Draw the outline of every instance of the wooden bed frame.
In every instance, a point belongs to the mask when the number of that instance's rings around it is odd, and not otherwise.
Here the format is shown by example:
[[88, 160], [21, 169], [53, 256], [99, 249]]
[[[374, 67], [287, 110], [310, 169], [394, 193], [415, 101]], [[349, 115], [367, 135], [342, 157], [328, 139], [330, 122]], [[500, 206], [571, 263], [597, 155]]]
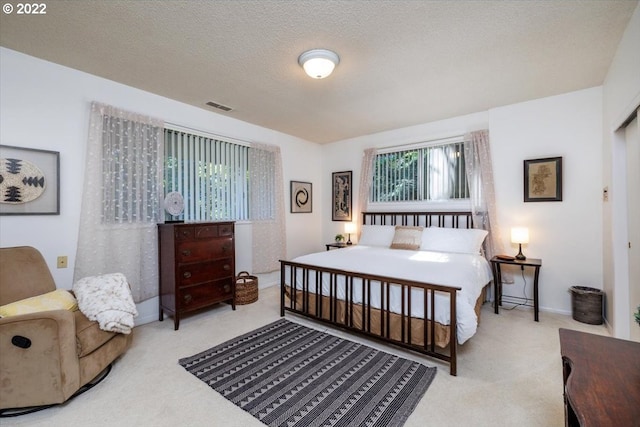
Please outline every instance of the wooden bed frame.
[[[287, 311], [398, 346], [412, 350], [450, 363], [450, 375], [457, 375], [457, 324], [456, 299], [459, 288], [406, 280], [396, 278], [315, 266], [281, 260], [281, 317]], [[472, 214], [468, 212], [363, 212], [361, 221], [365, 225], [397, 225], [430, 227], [435, 226], [453, 228], [473, 228]], [[422, 304], [425, 313], [435, 313], [435, 294], [448, 295], [450, 318], [450, 325], [445, 326], [429, 320], [410, 316], [412, 304]], [[400, 287], [403, 302], [400, 314], [389, 310], [390, 287]], [[309, 283], [320, 283], [321, 275], [328, 275], [329, 295], [318, 298], [315, 293], [309, 291]], [[381, 308], [377, 309], [370, 306], [372, 281], [380, 288]], [[435, 347], [442, 328], [446, 328], [448, 345], [444, 348]], [[364, 297], [362, 303], [353, 303], [354, 278]], [[346, 286], [346, 297], [343, 301], [337, 298], [337, 283], [343, 279]], [[420, 301], [412, 301], [412, 291], [416, 289], [422, 289]], [[300, 274], [302, 278], [301, 290], [296, 286], [290, 286]]]

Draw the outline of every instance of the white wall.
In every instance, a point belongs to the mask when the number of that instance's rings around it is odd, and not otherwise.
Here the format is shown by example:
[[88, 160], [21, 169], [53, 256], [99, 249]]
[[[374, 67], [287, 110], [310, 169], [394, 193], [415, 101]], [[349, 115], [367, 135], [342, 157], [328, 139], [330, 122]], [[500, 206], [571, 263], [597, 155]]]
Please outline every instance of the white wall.
[[[510, 227], [522, 225], [530, 228], [530, 243], [522, 248], [527, 257], [543, 259], [539, 282], [541, 307], [549, 310], [570, 313], [571, 301], [568, 287], [578, 285], [602, 289], [601, 277], [602, 272], [601, 153], [602, 89], [599, 87], [522, 103], [490, 110], [490, 130], [499, 223], [501, 228], [505, 250], [510, 253], [517, 254], [517, 246], [510, 243]], [[523, 202], [523, 160], [557, 156], [563, 157], [563, 202]], [[503, 289], [505, 294], [521, 296], [523, 284], [517, 270], [516, 283]], [[532, 278], [529, 274], [527, 281], [530, 296]]]
[[607, 299], [605, 313], [607, 323], [613, 335], [625, 339], [629, 337], [629, 318], [631, 314], [628, 307], [629, 289], [627, 237], [626, 172], [626, 150], [624, 132], [617, 131], [621, 124], [640, 104], [640, 4], [635, 10], [616, 52], [603, 86], [603, 178], [602, 187], [609, 187], [609, 201], [603, 205], [603, 230], [604, 264], [603, 281]]
[[[30, 245], [40, 249], [48, 263], [58, 287], [68, 289], [72, 286], [83, 180], [85, 147], [88, 133], [89, 107], [93, 100], [162, 119], [167, 122], [242, 140], [278, 145], [282, 151], [284, 181], [286, 198], [287, 258], [317, 250], [320, 239], [321, 218], [318, 195], [322, 189], [320, 156], [321, 152], [319, 145], [268, 129], [253, 125], [55, 64], [38, 59], [0, 47], [0, 142], [7, 145], [60, 151], [61, 199], [60, 215], [46, 216], [0, 216], [0, 247]], [[289, 183], [291, 179], [312, 182], [314, 186], [314, 212], [310, 214], [289, 214]], [[249, 224], [237, 224], [237, 269], [251, 271], [251, 232]], [[142, 306], [140, 320], [157, 318], [157, 301], [151, 300]], [[68, 255], [69, 267], [65, 269], [56, 269], [56, 258], [60, 255]]]
[[[441, 138], [487, 128], [490, 132], [499, 219], [506, 252], [515, 254], [518, 250], [508, 242], [510, 226], [525, 225], [530, 228], [531, 243], [522, 248], [527, 256], [544, 260], [540, 275], [540, 302], [542, 310], [571, 313], [569, 287], [577, 284], [601, 289], [602, 259], [601, 209], [600, 205], [601, 163], [600, 157], [602, 106], [601, 88], [593, 88], [558, 96], [497, 108], [489, 111], [338, 142], [323, 147], [325, 187], [322, 199], [330, 200], [330, 172], [353, 169], [354, 173], [354, 196], [358, 193], [362, 150], [371, 147], [379, 148]], [[564, 173], [564, 202], [523, 203], [523, 159], [563, 156]], [[342, 223], [331, 221], [330, 207], [323, 214], [323, 237], [328, 243], [336, 233], [341, 231]], [[516, 276], [514, 285], [508, 285], [504, 290], [505, 294], [522, 296], [523, 280]], [[527, 294], [532, 298], [531, 273], [527, 270]], [[354, 197], [355, 210], [360, 210]]]

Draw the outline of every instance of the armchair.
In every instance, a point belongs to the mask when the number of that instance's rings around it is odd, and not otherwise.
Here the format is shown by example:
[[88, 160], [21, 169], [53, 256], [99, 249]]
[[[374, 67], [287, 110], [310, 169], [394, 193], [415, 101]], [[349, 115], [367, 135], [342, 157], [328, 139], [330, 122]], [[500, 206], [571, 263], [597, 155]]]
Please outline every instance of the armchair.
[[[52, 310], [0, 318], [0, 406], [0, 410], [57, 404], [64, 402], [93, 380], [131, 345], [131, 334], [126, 335], [100, 330], [97, 322], [88, 320], [80, 311]], [[0, 248], [0, 306], [56, 290], [53, 278], [41, 253], [35, 248], [25, 246], [21, 247]]]

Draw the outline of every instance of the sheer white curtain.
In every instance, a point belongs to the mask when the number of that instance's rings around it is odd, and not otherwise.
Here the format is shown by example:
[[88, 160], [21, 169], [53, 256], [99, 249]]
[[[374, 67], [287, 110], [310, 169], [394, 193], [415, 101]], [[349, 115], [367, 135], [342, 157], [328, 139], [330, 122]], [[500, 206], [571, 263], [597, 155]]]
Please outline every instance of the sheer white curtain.
[[118, 272], [126, 276], [136, 303], [158, 295], [158, 256], [156, 223], [163, 221], [162, 199], [163, 139], [163, 122], [158, 120], [98, 103], [92, 103], [91, 108], [79, 234], [74, 275], [74, 281], [87, 276]]
[[252, 223], [252, 238], [253, 242], [252, 255], [253, 273], [264, 273], [279, 270], [279, 260], [286, 258], [286, 243], [284, 209], [284, 189], [280, 147], [253, 143], [249, 150], [249, 203], [250, 219]]
[[489, 130], [481, 130], [465, 135], [464, 147], [465, 165], [469, 189], [473, 218], [475, 227], [487, 230], [489, 233], [485, 241], [485, 251], [488, 259], [503, 252], [503, 248], [500, 230], [498, 226], [490, 146]]
[[[377, 151], [375, 148], [371, 148], [364, 150], [362, 161], [358, 195], [358, 205], [352, 217], [352, 221], [357, 224], [361, 224], [361, 212], [366, 212], [373, 179], [374, 167], [374, 163]], [[361, 226], [358, 226], [358, 237], [360, 234]]]

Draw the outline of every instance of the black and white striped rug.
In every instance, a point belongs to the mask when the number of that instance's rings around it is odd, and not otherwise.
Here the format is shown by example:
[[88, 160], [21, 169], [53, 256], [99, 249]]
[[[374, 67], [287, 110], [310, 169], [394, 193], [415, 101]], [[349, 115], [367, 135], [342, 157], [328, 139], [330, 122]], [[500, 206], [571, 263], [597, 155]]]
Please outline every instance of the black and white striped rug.
[[193, 356], [179, 360], [180, 365], [232, 402], [269, 426], [385, 426], [402, 426], [432, 382], [437, 370], [375, 349], [281, 319], [275, 322]]

